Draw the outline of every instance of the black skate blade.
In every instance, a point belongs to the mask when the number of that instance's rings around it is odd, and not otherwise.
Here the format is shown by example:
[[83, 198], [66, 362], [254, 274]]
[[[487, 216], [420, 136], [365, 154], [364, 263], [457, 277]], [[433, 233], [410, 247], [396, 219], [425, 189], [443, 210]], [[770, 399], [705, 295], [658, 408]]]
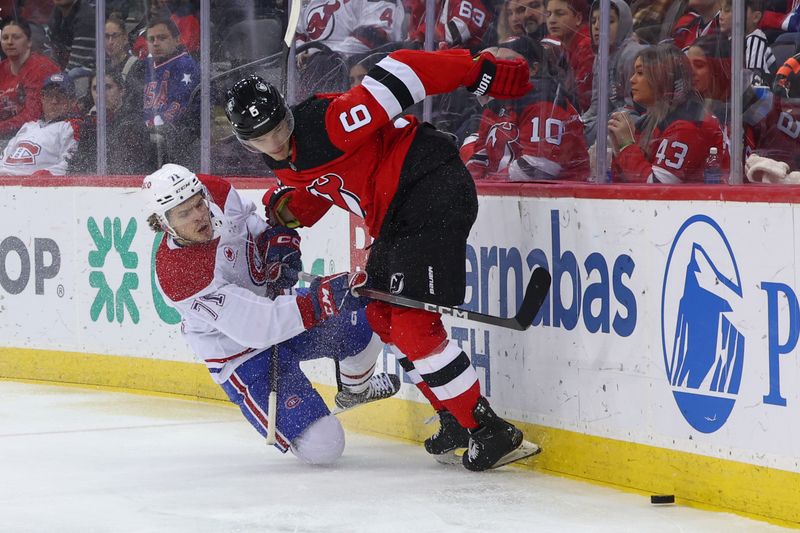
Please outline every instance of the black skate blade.
[[[488, 469], [494, 469], [525, 458], [541, 453], [542, 449], [536, 444], [527, 440], [523, 440], [519, 447], [518, 447], [502, 457], [492, 466]], [[463, 466], [462, 459], [463, 454], [467, 452], [467, 448], [458, 448], [442, 454], [434, 455], [435, 460], [439, 463], [445, 465], [454, 465]]]
[[541, 453], [542, 449], [536, 444], [527, 440], [523, 440], [520, 446], [510, 452], [499, 459], [495, 464], [490, 467], [490, 469], [495, 469], [513, 462]]

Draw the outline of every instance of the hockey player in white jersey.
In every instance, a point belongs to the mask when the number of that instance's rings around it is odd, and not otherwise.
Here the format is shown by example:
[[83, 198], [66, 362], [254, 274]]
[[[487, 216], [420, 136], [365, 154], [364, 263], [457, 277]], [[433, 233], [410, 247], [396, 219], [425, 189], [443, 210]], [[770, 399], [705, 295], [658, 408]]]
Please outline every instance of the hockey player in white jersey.
[[168, 164], [145, 178], [142, 185], [150, 228], [166, 233], [156, 253], [156, 274], [161, 290], [182, 316], [181, 331], [195, 354], [204, 360], [214, 381], [219, 384], [262, 436], [273, 421], [266, 418], [273, 344], [278, 358], [277, 447], [284, 452], [290, 450], [303, 461], [313, 464], [329, 464], [341, 456], [344, 446], [343, 429], [299, 367], [299, 361], [327, 357], [340, 360], [342, 388], [335, 402], [348, 407], [390, 396], [399, 391], [400, 381], [395, 375], [373, 373], [381, 345], [367, 323], [364, 312], [366, 300], [355, 296], [352, 290], [365, 284], [367, 275], [342, 273], [315, 280], [308, 290], [291, 291], [300, 269], [300, 238], [293, 229], [270, 226], [256, 214], [255, 204], [242, 198], [228, 182], [212, 176], [199, 177], [183, 166]]

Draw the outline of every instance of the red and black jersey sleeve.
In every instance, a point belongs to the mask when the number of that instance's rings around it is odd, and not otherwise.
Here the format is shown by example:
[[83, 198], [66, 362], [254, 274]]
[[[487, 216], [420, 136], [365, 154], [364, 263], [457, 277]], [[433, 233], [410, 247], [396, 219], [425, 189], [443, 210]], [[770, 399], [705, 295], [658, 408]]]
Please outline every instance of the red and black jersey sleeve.
[[328, 107], [325, 118], [325, 128], [332, 144], [343, 151], [347, 151], [363, 142], [413, 104], [420, 102], [429, 95], [451, 92], [461, 85], [474, 63], [470, 53], [465, 50], [451, 50], [432, 52], [401, 50], [391, 54], [379, 62], [365, 77], [362, 84], [334, 98]]

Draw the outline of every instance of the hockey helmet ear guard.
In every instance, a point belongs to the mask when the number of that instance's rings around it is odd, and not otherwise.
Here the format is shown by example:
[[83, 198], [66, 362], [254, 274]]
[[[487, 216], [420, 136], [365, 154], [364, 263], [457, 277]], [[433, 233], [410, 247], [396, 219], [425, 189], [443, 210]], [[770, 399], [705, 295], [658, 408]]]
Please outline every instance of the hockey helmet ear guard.
[[[285, 121], [291, 113], [283, 97], [275, 87], [256, 75], [251, 75], [236, 83], [232, 88], [227, 91], [226, 115], [237, 138], [242, 141], [248, 141], [259, 138], [274, 130]], [[290, 130], [293, 130], [294, 121], [290, 120], [291, 126]]]
[[167, 213], [170, 209], [176, 207], [200, 192], [208, 205], [210, 198], [205, 187], [193, 172], [182, 166], [174, 164], [166, 164], [158, 170], [144, 178], [142, 185], [142, 190], [148, 215], [155, 214], [165, 232], [176, 236], [175, 232], [169, 223]]

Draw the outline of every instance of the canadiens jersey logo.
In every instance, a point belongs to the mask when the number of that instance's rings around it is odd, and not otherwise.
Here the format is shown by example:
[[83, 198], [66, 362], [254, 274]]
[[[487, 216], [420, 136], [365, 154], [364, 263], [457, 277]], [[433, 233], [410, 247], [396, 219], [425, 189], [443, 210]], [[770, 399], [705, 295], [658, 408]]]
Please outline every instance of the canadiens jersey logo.
[[338, 0], [334, 0], [310, 9], [307, 16], [307, 25], [306, 32], [309, 40], [313, 41], [324, 40], [328, 38], [333, 32], [335, 27], [335, 20], [334, 13], [340, 9], [342, 3]]
[[36, 162], [36, 158], [41, 152], [41, 146], [32, 142], [23, 140], [16, 145], [7, 157], [5, 163], [11, 165], [34, 165]]
[[252, 282], [259, 287], [265, 284], [268, 278], [268, 273], [265, 267], [263, 259], [266, 250], [261, 248], [248, 230], [246, 252], [248, 269]]
[[291, 396], [285, 400], [285, 407], [288, 409], [292, 409], [296, 407], [301, 403], [302, 403], [302, 399], [297, 395], [293, 395]]
[[306, 189], [315, 196], [322, 198], [339, 206], [362, 218], [365, 218], [365, 214], [360, 204], [360, 199], [358, 196], [344, 188], [344, 181], [339, 175], [330, 173], [316, 178]]

